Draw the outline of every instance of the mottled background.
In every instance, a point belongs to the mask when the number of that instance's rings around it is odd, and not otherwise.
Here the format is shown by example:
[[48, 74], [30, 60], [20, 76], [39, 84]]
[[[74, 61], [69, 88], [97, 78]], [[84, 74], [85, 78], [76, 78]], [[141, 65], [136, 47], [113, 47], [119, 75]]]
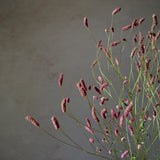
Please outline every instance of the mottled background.
[[121, 27], [129, 23], [135, 18], [146, 17], [146, 23], [142, 24], [147, 27], [152, 23], [152, 14], [155, 13], [160, 17], [160, 0], [67, 0], [0, 0], [0, 104], [1, 108], [0, 115], [0, 160], [67, 160], [71, 159], [76, 160], [92, 160], [97, 158], [88, 155], [77, 150], [61, 144], [45, 135], [37, 128], [25, 121], [25, 116], [30, 115], [36, 118], [44, 128], [56, 135], [59, 136], [54, 129], [50, 121], [50, 117], [54, 115], [58, 118], [62, 126], [76, 138], [82, 145], [88, 143], [79, 136], [79, 132], [61, 112], [60, 107], [61, 99], [60, 92], [57, 81], [59, 73], [63, 72], [65, 76], [64, 87], [64, 94], [71, 97], [71, 107], [76, 116], [83, 119], [89, 115], [87, 104], [80, 96], [75, 85], [78, 80], [83, 77], [88, 82], [92, 81], [90, 69], [90, 64], [94, 59], [96, 52], [96, 47], [88, 32], [83, 26], [83, 17], [87, 16], [89, 20], [89, 25], [97, 39], [105, 39], [104, 29], [110, 25], [111, 17], [111, 13], [113, 9], [120, 6], [122, 10], [115, 19], [115, 27]]

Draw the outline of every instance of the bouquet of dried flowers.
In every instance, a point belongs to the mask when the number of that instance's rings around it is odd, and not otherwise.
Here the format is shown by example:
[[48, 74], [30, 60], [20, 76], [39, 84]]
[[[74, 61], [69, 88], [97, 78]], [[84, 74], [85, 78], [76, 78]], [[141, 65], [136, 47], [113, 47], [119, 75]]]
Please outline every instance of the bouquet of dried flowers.
[[[140, 31], [140, 29], [145, 18], [138, 19], [134, 19], [131, 24], [122, 27], [120, 37], [115, 41], [113, 41], [115, 32], [115, 29], [113, 25], [113, 20], [115, 16], [122, 8], [118, 7], [112, 13], [111, 27], [105, 30], [107, 38], [107, 44], [103, 45], [101, 40], [96, 41], [89, 27], [87, 18], [85, 17], [83, 22], [86, 29], [88, 30], [96, 45], [97, 50], [96, 57], [91, 66], [94, 80], [96, 84], [92, 87], [89, 83], [87, 86], [83, 78], [76, 84], [81, 96], [88, 102], [90, 110], [91, 118], [87, 118], [84, 120], [79, 120], [77, 116], [74, 116], [69, 106], [70, 102], [70, 98], [62, 97], [61, 108], [62, 112], [74, 121], [81, 130], [83, 134], [87, 139], [91, 147], [91, 150], [89, 150], [79, 144], [68, 134], [62, 130], [56, 117], [52, 115], [51, 120], [57, 132], [59, 132], [69, 140], [67, 142], [58, 138], [41, 127], [39, 123], [33, 118], [27, 115], [26, 119], [38, 127], [45, 133], [51, 137], [65, 144], [83, 151], [91, 155], [99, 157], [103, 159], [116, 160], [125, 158], [130, 159], [142, 160], [147, 159], [156, 159], [160, 158], [160, 56], [159, 41], [160, 31], [156, 28], [158, 24], [157, 15], [153, 14], [153, 22], [146, 36]], [[127, 62], [123, 62], [123, 56], [127, 57], [130, 64], [130, 66], [125, 66], [130, 69], [128, 76], [124, 74], [121, 70], [121, 66]], [[63, 74], [61, 73], [59, 77], [59, 86], [62, 92]], [[119, 55], [114, 54], [114, 48], [118, 47]], [[119, 87], [115, 89], [114, 78]], [[98, 67], [98, 73], [95, 73], [95, 67]], [[125, 53], [127, 47], [129, 53]], [[105, 67], [101, 63], [106, 63]]]

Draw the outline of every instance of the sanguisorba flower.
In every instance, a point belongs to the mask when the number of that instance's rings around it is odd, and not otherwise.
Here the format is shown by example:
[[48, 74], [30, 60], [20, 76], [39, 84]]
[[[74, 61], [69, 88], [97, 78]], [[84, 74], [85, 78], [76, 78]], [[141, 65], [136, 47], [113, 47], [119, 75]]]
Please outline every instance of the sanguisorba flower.
[[66, 111], [66, 100], [67, 99], [63, 98], [61, 104], [61, 109], [64, 114]]
[[129, 150], [126, 150], [123, 154], [122, 152], [121, 158], [124, 158], [129, 152]]
[[33, 124], [34, 126], [39, 127], [40, 127], [40, 125], [35, 119], [30, 116], [26, 116], [25, 119]]
[[52, 116], [51, 119], [52, 122], [56, 130], [58, 130], [60, 128], [58, 120], [57, 121], [56, 117]]
[[58, 80], [59, 86], [62, 86], [63, 80], [63, 73], [60, 73], [59, 78], [59, 82]]
[[120, 11], [122, 9], [119, 7], [117, 8], [112, 11], [112, 15], [114, 15]]
[[85, 27], [88, 28], [88, 21], [87, 17], [84, 17], [84, 18], [83, 22]]
[[98, 123], [99, 123], [99, 120], [97, 116], [95, 111], [95, 107], [93, 105], [92, 110], [92, 116], [94, 120]]

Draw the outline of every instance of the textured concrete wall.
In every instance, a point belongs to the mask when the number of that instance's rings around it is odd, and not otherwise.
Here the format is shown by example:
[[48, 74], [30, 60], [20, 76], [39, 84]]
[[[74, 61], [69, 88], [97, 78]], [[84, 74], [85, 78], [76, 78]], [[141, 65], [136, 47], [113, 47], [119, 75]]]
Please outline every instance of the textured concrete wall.
[[[81, 143], [87, 143], [78, 136], [78, 130], [72, 128], [69, 120], [65, 120], [65, 116], [60, 112], [60, 105], [61, 99], [57, 81], [59, 73], [63, 72], [65, 76], [64, 91], [66, 96], [70, 96], [72, 103], [71, 107], [78, 117], [83, 118], [87, 115], [87, 104], [79, 96], [75, 84], [82, 76], [89, 82], [91, 79], [90, 65], [94, 58], [96, 52], [94, 43], [86, 30], [83, 26], [83, 17], [87, 16], [92, 29], [98, 39], [105, 39], [104, 32], [104, 28], [110, 24], [111, 14], [112, 10], [118, 6], [122, 7], [123, 11], [114, 24], [119, 25], [130, 23], [133, 18], [137, 18], [146, 17], [147, 21], [151, 23], [152, 19], [152, 14], [155, 13], [160, 17], [159, 13], [160, 5], [159, 0], [78, 0], [0, 0], [0, 103], [1, 107], [0, 116], [0, 160], [67, 160], [71, 159], [76, 160], [92, 160], [97, 158], [91, 157], [86, 154], [63, 145], [54, 140], [52, 141], [50, 137], [46, 136], [39, 130], [25, 121], [25, 116], [30, 115], [34, 117], [48, 130], [58, 136], [51, 124], [50, 118], [53, 114], [60, 119], [61, 124], [67, 131], [71, 131], [74, 137]], [[84, 113], [80, 112], [83, 108]], [[145, 26], [151, 26], [147, 24]]]

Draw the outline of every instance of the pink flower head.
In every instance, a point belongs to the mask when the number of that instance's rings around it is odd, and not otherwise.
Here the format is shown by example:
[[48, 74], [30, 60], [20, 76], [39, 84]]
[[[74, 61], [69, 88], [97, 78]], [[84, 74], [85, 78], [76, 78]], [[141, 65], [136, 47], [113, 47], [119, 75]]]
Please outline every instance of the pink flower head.
[[101, 94], [101, 92], [97, 87], [93, 86], [93, 88], [100, 96]]
[[138, 150], [141, 149], [141, 144], [138, 144], [137, 147]]
[[40, 127], [40, 124], [33, 118], [29, 116], [26, 116], [25, 119], [33, 124], [34, 126], [39, 127]]
[[124, 85], [128, 83], [128, 80], [124, 80], [123, 82], [123, 86]]
[[59, 82], [58, 80], [59, 86], [62, 86], [63, 78], [63, 74], [62, 72], [59, 76]]
[[126, 108], [124, 112], [124, 117], [127, 118], [130, 111], [131, 113], [132, 109], [132, 108], [134, 104], [132, 100]]
[[106, 114], [108, 114], [107, 109], [105, 108], [103, 109], [102, 109], [101, 113], [101, 117], [104, 119], [106, 119]]
[[94, 60], [91, 65], [91, 68], [95, 68], [94, 67], [97, 62], [97, 60]]
[[117, 40], [119, 41], [115, 41], [110, 44], [110, 47], [118, 45], [121, 41]]
[[137, 55], [139, 59], [141, 56], [141, 52], [139, 51], [137, 51]]
[[56, 130], [58, 130], [60, 127], [57, 119], [55, 119], [57, 118], [53, 116], [52, 115], [51, 120]]
[[117, 66], [119, 66], [119, 62], [117, 58], [115, 56], [115, 62]]
[[132, 127], [133, 126], [128, 125], [128, 128], [131, 134], [132, 137], [134, 135], [134, 131]]
[[84, 18], [83, 22], [85, 27], [88, 28], [88, 21], [87, 17], [84, 17]]
[[86, 97], [87, 93], [85, 89], [82, 87], [80, 82], [79, 82], [75, 85], [77, 85], [77, 89], [78, 88], [80, 93], [82, 97]]
[[83, 79], [80, 79], [81, 87], [83, 87], [87, 92], [87, 88]]
[[157, 115], [155, 110], [153, 110], [153, 118], [156, 118]]
[[91, 124], [89, 119], [87, 118], [85, 119], [88, 127], [91, 127]]
[[100, 84], [103, 84], [103, 80], [101, 76], [98, 76], [98, 81], [99, 79]]
[[92, 107], [92, 116], [94, 120], [98, 123], [99, 123], [99, 120], [97, 116], [95, 111], [95, 107]]
[[110, 55], [104, 47], [102, 45], [102, 49], [105, 54], [109, 59], [110, 57]]
[[115, 107], [118, 109], [123, 109], [123, 107], [118, 105]]
[[118, 129], [115, 129], [114, 131], [116, 136], [120, 135], [119, 134]]
[[121, 9], [120, 7], [117, 8], [112, 11], [112, 16], [119, 12]]
[[66, 99], [66, 103], [69, 103], [70, 102], [70, 98], [68, 96]]
[[116, 113], [116, 119], [118, 119], [120, 115], [120, 111], [118, 110]]
[[120, 127], [123, 128], [124, 116], [125, 115], [121, 115], [119, 123]]
[[111, 108], [111, 115], [113, 120], [114, 118], [117, 119], [116, 114], [113, 108]]
[[139, 47], [134, 47], [131, 53], [130, 57], [132, 58], [133, 57], [135, 53], [138, 48]]
[[153, 106], [156, 108], [159, 106], [160, 106], [160, 103], [158, 103]]
[[64, 114], [66, 111], [66, 100], [67, 99], [63, 98], [61, 104], [61, 109]]
[[97, 96], [93, 96], [93, 99], [98, 100], [98, 97]]
[[108, 86], [108, 84], [107, 83], [103, 83], [100, 87], [101, 92], [103, 89], [104, 88]]
[[102, 142], [105, 142], [105, 138], [102, 138]]
[[143, 54], [145, 51], [144, 45], [142, 44], [140, 44], [140, 49]]
[[132, 24], [131, 28], [133, 29], [136, 25], [137, 20], [135, 18], [132, 22]]
[[86, 130], [92, 134], [94, 134], [94, 131], [90, 128], [88, 126], [84, 126]]
[[109, 150], [108, 153], [111, 154], [112, 152], [112, 150]]
[[132, 41], [135, 43], [137, 43], [137, 34], [134, 34]]
[[110, 27], [111, 32], [114, 33], [114, 27]]
[[123, 154], [122, 152], [121, 158], [124, 158], [129, 152], [129, 150], [126, 150]]
[[89, 142], [92, 143], [94, 143], [94, 139], [90, 138], [89, 137]]
[[91, 90], [91, 85], [88, 85], [88, 90]]
[[146, 18], [141, 18], [138, 23], [141, 24], [145, 19]]
[[125, 31], [131, 28], [131, 25], [130, 24], [122, 28], [122, 31]]

